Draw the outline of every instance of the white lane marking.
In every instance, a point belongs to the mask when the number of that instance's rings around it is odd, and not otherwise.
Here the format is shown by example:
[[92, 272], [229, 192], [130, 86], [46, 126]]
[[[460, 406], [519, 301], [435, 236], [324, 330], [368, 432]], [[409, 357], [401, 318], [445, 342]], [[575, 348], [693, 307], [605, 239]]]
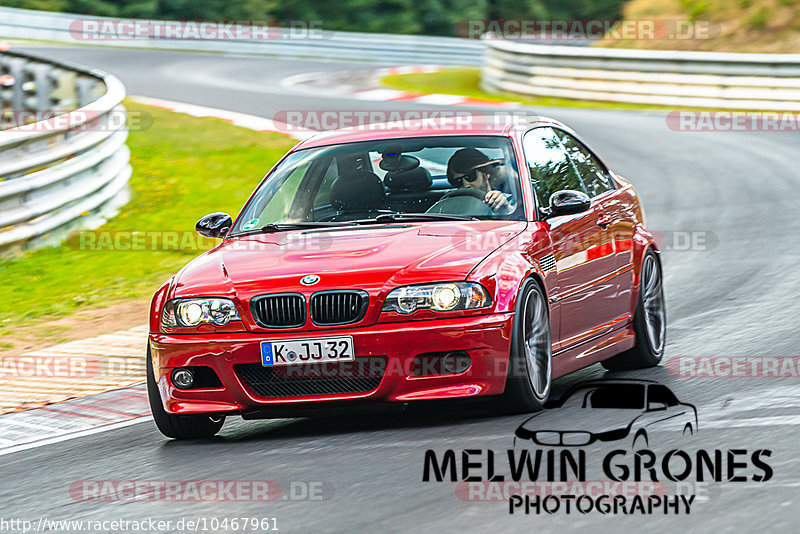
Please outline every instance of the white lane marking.
[[149, 416], [149, 412], [144, 385], [140, 384], [135, 386], [119, 389], [114, 389], [36, 409], [11, 413], [0, 416], [0, 455], [15, 451], [32, 444], [44, 444], [51, 443], [53, 439], [62, 439], [66, 436], [81, 436], [85, 432], [92, 431], [99, 428], [116, 428], [111, 425]]
[[163, 108], [178, 113], [182, 113], [201, 118], [215, 118], [231, 122], [235, 126], [258, 131], [280, 133], [301, 140], [316, 135], [316, 131], [303, 129], [297, 126], [291, 126], [285, 123], [268, 118], [221, 109], [143, 96], [130, 96], [131, 100], [147, 105]]
[[437, 65], [409, 65], [407, 66], [403, 66], [386, 68], [376, 71], [380, 76], [405, 74], [422, 73], [432, 73], [437, 72], [443, 68]]
[[144, 415], [133, 419], [92, 428], [82, 431], [67, 433], [44, 439], [9, 447], [4, 449], [0, 449], [0, 456], [37, 448], [78, 438], [97, 434], [123, 428], [144, 422], [152, 419], [150, 415]]
[[[305, 84], [309, 82], [317, 80], [324, 73], [316, 72], [310, 73], [303, 73], [290, 76], [281, 80], [279, 84], [283, 87], [291, 87], [295, 85], [300, 85]], [[330, 88], [335, 91], [336, 88]]]
[[391, 89], [377, 89], [365, 90], [354, 93], [351, 96], [356, 99], [360, 100], [379, 101], [386, 101], [407, 96], [409, 93], [404, 91]]
[[25, 421], [13, 420], [8, 422], [9, 424], [14, 425], [22, 426], [33, 429], [38, 430], [42, 430], [48, 432], [52, 432], [53, 428], [49, 426], [32, 423]]
[[457, 105], [462, 103], [465, 101], [465, 97], [457, 95], [441, 94], [437, 94], [427, 94], [414, 98], [413, 101], [417, 103], [433, 105]]

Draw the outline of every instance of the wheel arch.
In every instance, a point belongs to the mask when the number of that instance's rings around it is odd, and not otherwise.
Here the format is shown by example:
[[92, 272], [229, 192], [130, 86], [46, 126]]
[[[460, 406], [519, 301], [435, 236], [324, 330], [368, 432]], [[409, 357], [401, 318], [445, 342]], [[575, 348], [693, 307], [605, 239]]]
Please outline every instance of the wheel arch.
[[635, 312], [638, 301], [641, 282], [641, 276], [644, 259], [646, 255], [649, 251], [653, 251], [657, 262], [663, 277], [663, 264], [661, 256], [661, 249], [655, 235], [646, 229], [641, 225], [637, 225], [633, 238], [633, 256], [632, 260], [633, 276], [633, 286], [631, 294], [630, 310], [631, 308], [631, 318]]

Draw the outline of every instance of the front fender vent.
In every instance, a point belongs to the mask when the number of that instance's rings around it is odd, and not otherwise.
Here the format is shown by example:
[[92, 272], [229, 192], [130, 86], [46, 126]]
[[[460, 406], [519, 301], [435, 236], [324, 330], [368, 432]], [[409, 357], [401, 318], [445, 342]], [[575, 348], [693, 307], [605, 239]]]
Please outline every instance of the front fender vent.
[[555, 258], [553, 254], [549, 254], [539, 259], [539, 264], [543, 272], [547, 272], [556, 269], [556, 262]]

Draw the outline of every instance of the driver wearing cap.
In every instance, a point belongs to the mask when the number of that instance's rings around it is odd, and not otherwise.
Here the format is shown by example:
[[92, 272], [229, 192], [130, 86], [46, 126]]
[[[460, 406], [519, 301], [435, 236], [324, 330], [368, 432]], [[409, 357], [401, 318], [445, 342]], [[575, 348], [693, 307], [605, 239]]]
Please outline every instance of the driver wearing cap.
[[454, 187], [466, 189], [471, 188], [485, 193], [484, 202], [497, 214], [510, 214], [514, 209], [505, 194], [500, 191], [493, 189], [490, 180], [493, 170], [503, 163], [501, 159], [492, 160], [480, 151], [472, 147], [457, 150], [448, 161], [447, 172], [447, 179]]

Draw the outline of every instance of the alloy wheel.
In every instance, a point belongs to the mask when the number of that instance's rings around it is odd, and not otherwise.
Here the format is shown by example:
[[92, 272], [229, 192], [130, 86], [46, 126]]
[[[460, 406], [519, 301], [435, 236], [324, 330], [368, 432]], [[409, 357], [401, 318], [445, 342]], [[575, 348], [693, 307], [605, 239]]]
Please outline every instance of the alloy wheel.
[[546, 398], [549, 392], [551, 382], [552, 368], [551, 352], [552, 348], [547, 306], [542, 295], [539, 291], [530, 291], [527, 296], [524, 311], [524, 344], [527, 363], [528, 375], [534, 394], [539, 401]]
[[644, 320], [647, 334], [648, 342], [653, 353], [660, 354], [663, 349], [666, 328], [664, 299], [661, 272], [656, 260], [652, 254], [648, 254], [645, 258], [642, 271], [642, 302], [644, 310]]

